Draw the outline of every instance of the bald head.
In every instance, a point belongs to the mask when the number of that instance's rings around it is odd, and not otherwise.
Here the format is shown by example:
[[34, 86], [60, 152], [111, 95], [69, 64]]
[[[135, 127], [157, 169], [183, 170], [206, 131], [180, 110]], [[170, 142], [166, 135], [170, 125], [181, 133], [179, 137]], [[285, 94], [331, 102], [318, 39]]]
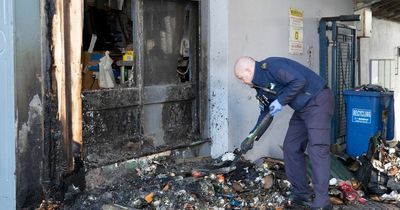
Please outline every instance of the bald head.
[[235, 63], [234, 68], [235, 75], [239, 80], [248, 85], [253, 85], [252, 82], [254, 74], [255, 65], [255, 61], [253, 58], [246, 56], [242, 56], [244, 57], [240, 57]]

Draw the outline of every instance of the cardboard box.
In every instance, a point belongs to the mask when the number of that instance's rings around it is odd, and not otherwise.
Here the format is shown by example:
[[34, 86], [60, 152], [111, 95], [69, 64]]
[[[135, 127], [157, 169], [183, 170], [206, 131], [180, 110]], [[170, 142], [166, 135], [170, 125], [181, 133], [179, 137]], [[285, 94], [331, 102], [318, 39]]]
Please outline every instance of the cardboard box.
[[82, 66], [82, 90], [95, 90], [99, 89], [98, 80], [96, 75], [98, 71], [98, 65], [100, 61], [100, 58], [104, 56], [104, 51], [95, 51], [91, 53], [87, 51], [83, 51], [81, 60]]
[[98, 79], [96, 77], [96, 72], [90, 71], [85, 71], [87, 72], [82, 72], [82, 90], [96, 90], [101, 88], [99, 88]]

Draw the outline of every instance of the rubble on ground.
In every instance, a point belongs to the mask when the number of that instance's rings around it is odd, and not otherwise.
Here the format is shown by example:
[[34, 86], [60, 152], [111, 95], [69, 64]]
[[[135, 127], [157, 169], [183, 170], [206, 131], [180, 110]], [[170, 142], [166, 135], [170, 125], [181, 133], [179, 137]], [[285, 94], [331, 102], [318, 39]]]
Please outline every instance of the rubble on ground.
[[371, 142], [373, 150], [370, 160], [372, 165], [372, 171], [371, 176], [368, 187], [371, 188], [371, 191], [377, 191], [374, 189], [379, 188], [380, 191], [376, 194], [380, 195], [379, 201], [389, 202], [394, 203], [400, 202], [400, 195], [398, 194], [400, 189], [400, 152], [398, 146], [391, 147], [384, 141], [379, 138], [374, 138], [375, 142]]
[[[390, 145], [385, 141], [383, 141], [379, 132], [375, 136], [370, 139], [368, 151], [356, 160], [356, 164], [352, 164], [352, 166], [357, 165], [355, 172], [356, 172], [358, 180], [352, 180], [352, 185], [355, 190], [358, 190], [358, 197], [366, 195], [371, 200], [381, 202], [398, 204], [400, 201], [400, 195], [398, 194], [400, 189], [400, 152], [397, 145]], [[353, 183], [357, 183], [355, 188]]]
[[[173, 158], [170, 153], [148, 158], [143, 158], [103, 167], [89, 170], [86, 176], [87, 189], [78, 198], [67, 200], [61, 209], [96, 209], [111, 210], [134, 209], [287, 209], [287, 198], [290, 194], [291, 185], [286, 179], [284, 171], [284, 161], [266, 157], [253, 162], [241, 159], [234, 166], [230, 166], [235, 155], [227, 153], [216, 160], [211, 160], [210, 158], [198, 159], [192, 162]], [[376, 201], [394, 203], [400, 201], [400, 195], [396, 190], [379, 195], [373, 194], [363, 187], [362, 183], [354, 178], [346, 181], [336, 177], [330, 180], [329, 194], [331, 203], [335, 205], [333, 209], [341, 209], [346, 206], [355, 206], [359, 208], [367, 207], [370, 203]], [[393, 155], [398, 155], [397, 150], [382, 148], [378, 151], [382, 152], [379, 167], [386, 173], [390, 174], [390, 167], [397, 165], [398, 161]], [[392, 174], [392, 185], [396, 186], [398, 174]], [[385, 167], [389, 162], [393, 165]], [[363, 168], [362, 164], [359, 169]]]
[[[136, 161], [128, 163], [123, 166], [112, 166], [95, 169], [87, 175], [87, 191], [72, 203], [65, 205], [65, 208], [82, 209], [94, 208], [99, 209], [214, 209], [240, 209], [244, 208], [263, 209], [283, 209], [285, 200], [290, 192], [290, 183], [284, 179], [283, 162], [279, 160], [264, 158], [254, 163], [244, 160], [238, 161], [233, 171], [225, 171], [224, 167], [215, 169], [209, 166], [214, 163], [210, 160], [200, 163], [184, 163], [178, 164], [169, 157], [161, 157], [146, 161]], [[228, 164], [232, 159], [232, 154], [225, 154], [222, 160]]]

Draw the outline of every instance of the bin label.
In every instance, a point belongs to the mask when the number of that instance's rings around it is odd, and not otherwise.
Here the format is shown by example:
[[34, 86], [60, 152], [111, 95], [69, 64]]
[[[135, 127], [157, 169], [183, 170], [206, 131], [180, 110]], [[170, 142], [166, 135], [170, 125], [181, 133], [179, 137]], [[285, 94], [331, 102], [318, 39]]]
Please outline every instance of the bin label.
[[353, 108], [352, 111], [352, 122], [356, 123], [371, 124], [371, 119], [372, 111], [369, 109], [363, 109]]

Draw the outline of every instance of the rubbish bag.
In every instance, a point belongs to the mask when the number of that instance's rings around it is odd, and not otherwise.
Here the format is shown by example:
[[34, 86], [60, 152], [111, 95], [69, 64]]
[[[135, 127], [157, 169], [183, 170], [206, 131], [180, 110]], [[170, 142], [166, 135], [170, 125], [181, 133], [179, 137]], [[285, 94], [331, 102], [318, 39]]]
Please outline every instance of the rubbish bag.
[[374, 168], [373, 164], [371, 162], [373, 159], [378, 160], [379, 158], [379, 144], [383, 144], [382, 143], [381, 133], [378, 131], [374, 136], [369, 139], [368, 149], [367, 153], [362, 155], [359, 159], [361, 166], [356, 173], [356, 178], [361, 182], [363, 187], [367, 192], [369, 194], [374, 194], [381, 195], [388, 192], [387, 183], [389, 178], [387, 174], [379, 172], [378, 170]]
[[400, 189], [400, 183], [396, 181], [394, 177], [390, 177], [388, 180], [387, 185], [388, 188], [393, 191], [399, 191]]
[[373, 169], [374, 169], [372, 164], [371, 161], [377, 154], [378, 146], [379, 142], [380, 132], [377, 132], [374, 136], [369, 139], [369, 143], [367, 152], [360, 157], [359, 158], [360, 167], [359, 168], [356, 172], [356, 177], [361, 183], [365, 191], [366, 190], [370, 190], [368, 189], [370, 186], [371, 176]]
[[109, 55], [109, 51], [105, 51], [105, 56], [100, 59], [99, 68], [99, 87], [102, 88], [114, 88], [115, 86], [115, 81], [111, 65], [112, 65], [113, 61], [110, 57]]
[[387, 187], [388, 177], [386, 174], [380, 172], [375, 169], [373, 169], [371, 173], [369, 185], [368, 183], [368, 193], [370, 194], [374, 194], [381, 195], [386, 193], [389, 191]]
[[357, 181], [358, 179], [361, 183], [364, 189], [364, 190], [368, 190], [369, 185], [371, 178], [371, 172], [372, 174], [373, 167], [370, 160], [366, 155], [362, 155], [359, 159], [361, 167], [357, 170], [356, 175]]
[[359, 170], [357, 171], [356, 176], [358, 180], [360, 180], [363, 187], [367, 192], [369, 194], [374, 194], [381, 195], [387, 192], [388, 190], [386, 186], [388, 181], [388, 176], [385, 174], [380, 172], [374, 168], [373, 167], [369, 159], [364, 155], [360, 157], [361, 166]]
[[387, 92], [388, 90], [388, 89], [383, 87], [379, 85], [371, 84], [364, 84], [360, 86], [359, 86], [353, 89], [356, 91], [365, 91], [382, 92]]

